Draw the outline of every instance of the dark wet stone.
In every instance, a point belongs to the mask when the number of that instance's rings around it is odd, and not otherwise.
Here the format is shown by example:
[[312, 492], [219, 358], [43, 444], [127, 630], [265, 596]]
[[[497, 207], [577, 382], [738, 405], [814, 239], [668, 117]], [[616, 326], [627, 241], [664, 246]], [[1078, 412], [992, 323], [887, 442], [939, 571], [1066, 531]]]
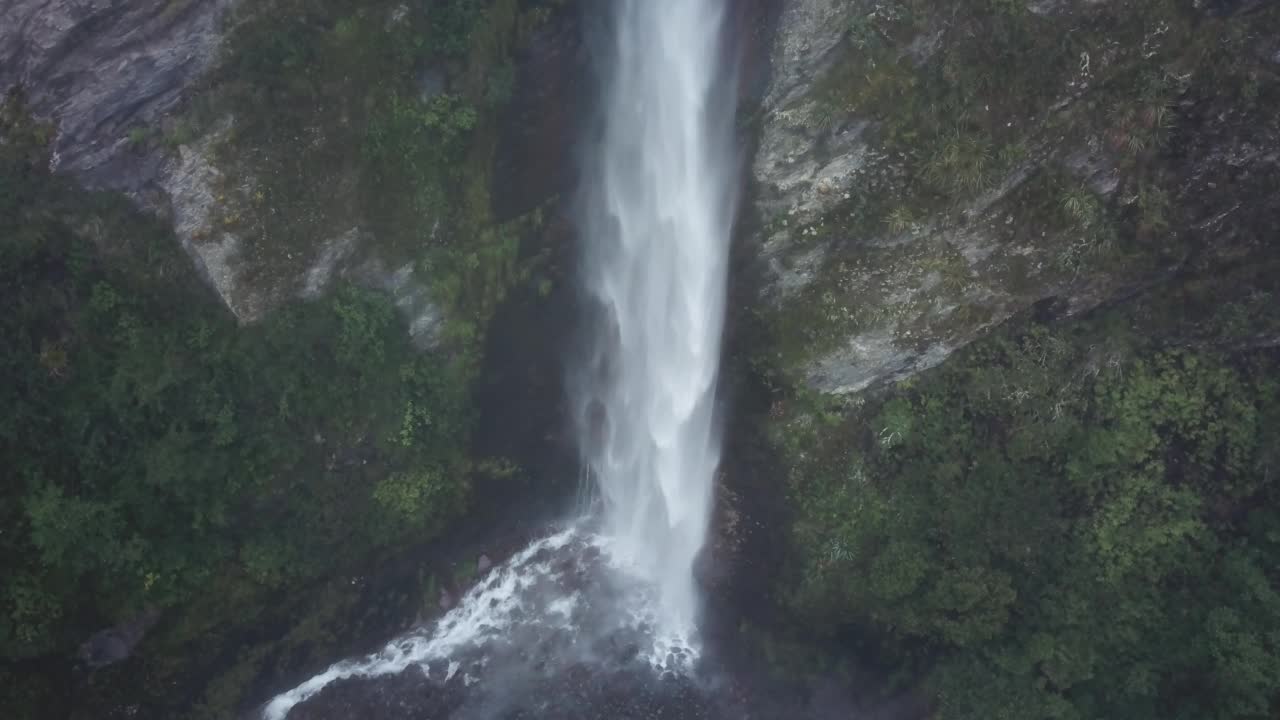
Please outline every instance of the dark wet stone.
[[619, 660], [624, 663], [628, 663], [637, 658], [640, 651], [639, 643], [631, 642], [622, 647], [619, 654]]
[[99, 668], [122, 661], [130, 657], [134, 649], [143, 637], [159, 618], [159, 614], [153, 611], [145, 613], [119, 625], [99, 631], [93, 635], [80, 646], [78, 656], [89, 668]]
[[427, 664], [427, 668], [425, 672], [427, 677], [434, 681], [443, 682], [448, 673], [449, 661], [445, 659], [433, 660]]

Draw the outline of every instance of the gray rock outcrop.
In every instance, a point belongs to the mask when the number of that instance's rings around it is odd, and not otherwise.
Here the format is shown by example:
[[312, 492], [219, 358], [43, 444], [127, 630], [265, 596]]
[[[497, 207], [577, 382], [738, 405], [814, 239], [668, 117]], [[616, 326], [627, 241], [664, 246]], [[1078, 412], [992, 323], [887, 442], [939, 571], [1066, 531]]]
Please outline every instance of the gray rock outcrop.
[[233, 0], [0, 0], [0, 91], [20, 85], [30, 111], [56, 128], [52, 144], [52, 169], [71, 176], [89, 189], [123, 191], [146, 209], [170, 218], [177, 238], [201, 274], [240, 322], [252, 322], [289, 297], [318, 297], [335, 279], [344, 278], [390, 292], [409, 321], [416, 344], [431, 346], [444, 317], [428, 296], [426, 283], [409, 266], [388, 268], [378, 259], [356, 253], [369, 238], [357, 228], [335, 231], [334, 238], [317, 238], [313, 252], [298, 251], [285, 268], [263, 274], [241, 235], [222, 221], [254, 191], [255, 178], [237, 171], [232, 182], [215, 157], [235, 123], [229, 116], [175, 148], [157, 141], [164, 126], [202, 77], [215, 68]]
[[[824, 0], [790, 0], [784, 4], [772, 52], [773, 77], [760, 111], [759, 146], [751, 168], [759, 230], [751, 241], [764, 278], [758, 301], [780, 337], [775, 357], [788, 374], [821, 393], [846, 394], [932, 367], [997, 324], [1041, 302], [1052, 302], [1055, 314], [1075, 314], [1163, 282], [1199, 254], [1255, 241], [1217, 227], [1239, 201], [1217, 181], [1226, 175], [1248, 178], [1239, 194], [1262, 192], [1273, 173], [1276, 129], [1259, 107], [1242, 114], [1238, 98], [1214, 95], [1192, 75], [1204, 62], [1182, 56], [1174, 17], [1125, 19], [1126, 10], [1082, 0], [1029, 3], [1017, 31], [1027, 46], [1052, 48], [1052, 35], [1074, 32], [1078, 48], [1037, 70], [1035, 101], [992, 79], [1012, 75], [1007, 65], [982, 66], [980, 56], [955, 52], [982, 32], [973, 18], [949, 12], [910, 10], [903, 3]], [[1224, 22], [1241, 24], [1253, 65], [1268, 68], [1275, 41], [1260, 13], [1237, 12]], [[948, 85], [984, 88], [968, 97], [992, 97], [991, 105], [941, 111]], [[1177, 153], [1164, 152], [1182, 132], [1194, 139]], [[1100, 13], [1118, 14], [1089, 26], [1089, 18]]]
[[0, 0], [0, 90], [22, 84], [35, 115], [51, 120], [58, 130], [53, 143], [53, 168], [72, 175], [89, 188], [121, 190], [133, 194], [146, 190], [158, 175], [163, 158], [157, 153], [140, 153], [133, 148], [139, 138], [158, 131], [158, 122], [178, 105], [191, 85], [209, 69], [216, 59], [224, 17], [233, 0]]
[[153, 610], [144, 613], [132, 619], [94, 633], [80, 647], [78, 656], [88, 667], [95, 669], [122, 661], [130, 657], [138, 644], [159, 619], [160, 613]]

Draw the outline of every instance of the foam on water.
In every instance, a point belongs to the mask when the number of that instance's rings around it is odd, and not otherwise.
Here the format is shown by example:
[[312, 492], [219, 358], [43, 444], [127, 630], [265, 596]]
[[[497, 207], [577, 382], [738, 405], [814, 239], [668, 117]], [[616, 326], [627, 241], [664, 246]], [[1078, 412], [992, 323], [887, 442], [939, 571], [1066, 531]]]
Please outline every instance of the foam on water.
[[293, 708], [341, 679], [392, 676], [417, 665], [427, 679], [447, 684], [460, 674], [466, 688], [483, 681], [494, 657], [509, 658], [522, 653], [536, 655], [540, 644], [556, 655], [560, 666], [592, 661], [590, 643], [619, 632], [635, 645], [637, 660], [657, 671], [687, 672], [696, 660], [696, 651], [681, 638], [657, 633], [652, 587], [632, 575], [625, 560], [614, 554], [615, 541], [575, 525], [533, 543], [502, 564], [497, 565], [462, 597], [457, 606], [434, 623], [396, 638], [379, 651], [362, 658], [341, 661], [289, 691], [276, 696], [263, 708], [263, 720], [283, 720]]

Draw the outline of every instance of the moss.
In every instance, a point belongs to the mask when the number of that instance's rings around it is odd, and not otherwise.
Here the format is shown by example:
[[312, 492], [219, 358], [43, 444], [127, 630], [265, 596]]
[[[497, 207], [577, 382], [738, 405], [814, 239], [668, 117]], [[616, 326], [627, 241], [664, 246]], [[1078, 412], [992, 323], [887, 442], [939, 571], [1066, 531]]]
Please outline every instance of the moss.
[[65, 712], [65, 691], [59, 687], [59, 678], [47, 668], [0, 668], [0, 698], [5, 698], [6, 712], [15, 720], [39, 720], [61, 712]]
[[[449, 0], [422, 6], [407, 6], [388, 0], [368, 4], [341, 0], [278, 0], [241, 9], [223, 64], [168, 138], [171, 145], [181, 144], [199, 128], [207, 132], [224, 115], [235, 119], [229, 134], [219, 140], [214, 156], [224, 176], [213, 223], [244, 238], [245, 282], [289, 291], [324, 243], [354, 227], [366, 230], [359, 252], [396, 268], [411, 262], [428, 269], [454, 329], [448, 336], [470, 350], [508, 286], [528, 274], [515, 271], [517, 245], [530, 222], [499, 224], [491, 215], [489, 191], [503, 103], [511, 96], [514, 54], [550, 16], [551, 8], [522, 9], [515, 0]], [[469, 293], [451, 293], [450, 288], [469, 288]]]
[[[959, 202], [975, 197], [1020, 164], [1047, 132], [1064, 132], [1067, 137], [1051, 139], [1056, 144], [1102, 134], [1132, 167], [1142, 165], [1164, 145], [1174, 118], [1173, 101], [1190, 83], [1235, 83], [1244, 97], [1262, 91], [1258, 69], [1229, 60], [1265, 32], [1268, 19], [1252, 18], [1250, 23], [1202, 22], [1180, 3], [1158, 0], [1065, 8], [1049, 14], [1033, 14], [1018, 4], [971, 0], [956, 7], [909, 1], [879, 4], [869, 15], [856, 15], [842, 59], [820, 80], [807, 100], [818, 108], [813, 117], [830, 125], [855, 116], [876, 121], [876, 141], [886, 156], [907, 158], [907, 182], [897, 190], [909, 199], [932, 193]], [[898, 205], [912, 211], [913, 200]]]
[[17, 474], [0, 501], [6, 532], [0, 540], [7, 581], [0, 596], [0, 654], [16, 674], [51, 671], [20, 659], [45, 654], [57, 671], [90, 632], [157, 610], [164, 616], [129, 661], [94, 672], [83, 692], [65, 700], [78, 718], [105, 707], [136, 705], [154, 717], [182, 717], [198, 699], [205, 717], [227, 717], [255, 691], [246, 681], [271, 678], [355, 650], [366, 632], [383, 637], [422, 604], [392, 581], [353, 586], [345, 572], [362, 571], [397, 549], [434, 537], [466, 509], [471, 479], [467, 447], [473, 413], [469, 406], [470, 358], [415, 353], [388, 297], [345, 285], [322, 302], [290, 304], [254, 326], [239, 327], [198, 278], [170, 230], [117, 195], [88, 193], [48, 171], [48, 132], [25, 115], [19, 93], [0, 108], [0, 291], [9, 307], [0, 364], [14, 381], [0, 389], [8, 413], [0, 421], [0, 457]]
[[[466, 508], [472, 468], [466, 457], [468, 395], [489, 318], [510, 287], [537, 272], [544, 254], [520, 252], [522, 240], [541, 229], [544, 207], [515, 219], [494, 219], [489, 196], [501, 107], [511, 95], [512, 56], [550, 12], [549, 6], [526, 11], [513, 1], [433, 3], [395, 21], [395, 3], [283, 0], [242, 8], [222, 66], [181, 118], [146, 134], [173, 149], [207, 133], [229, 112], [236, 122], [214, 151], [225, 178], [217, 222], [245, 236], [248, 264], [265, 284], [293, 277], [322, 240], [355, 225], [372, 229], [381, 259], [416, 262], [448, 316], [446, 353], [414, 354], [388, 300], [377, 294], [341, 285], [324, 301], [284, 306], [257, 325], [239, 329], [197, 281], [171, 233], [139, 216], [122, 198], [80, 194], [46, 173], [48, 132], [7, 102], [0, 117], [0, 222], [7, 231], [5, 270], [51, 276], [40, 296], [18, 293], [13, 322], [33, 307], [52, 315], [25, 325], [10, 359], [42, 387], [88, 383], [72, 402], [50, 402], [69, 413], [145, 378], [141, 406], [158, 415], [160, 424], [115, 447], [123, 456], [94, 478], [110, 509], [96, 513], [95, 494], [44, 492], [0, 504], [11, 532], [0, 550], [26, 559], [9, 565], [23, 576], [9, 588], [0, 635], [6, 654], [14, 652], [13, 618], [34, 638], [18, 654], [68, 647], [94, 628], [132, 616], [144, 605], [167, 611], [130, 661], [97, 672], [75, 707], [131, 705], [155, 717], [231, 717], [298, 670], [361, 650], [370, 637], [384, 637], [431, 603], [429, 584], [379, 580], [354, 585], [341, 573], [379, 565], [397, 548], [432, 537]], [[112, 559], [112, 584], [95, 565], [62, 585], [50, 580], [52, 561], [28, 574], [39, 553], [27, 546], [27, 507], [47, 529], [74, 502], [87, 503], [86, 518], [112, 520], [89, 529], [110, 542], [81, 543]], [[210, 440], [198, 463], [178, 460], [184, 445], [169, 440], [196, 413], [199, 433]], [[117, 486], [141, 482], [175, 463], [189, 470], [177, 490]], [[37, 628], [11, 606], [28, 584], [44, 627]], [[421, 96], [419, 71], [444, 68], [445, 93]], [[104, 428], [135, 403], [110, 401], [110, 410], [88, 411]], [[123, 361], [103, 349], [108, 341], [137, 350]], [[143, 538], [116, 553], [116, 530]], [[25, 467], [34, 462], [42, 436], [23, 448]], [[15, 293], [30, 279], [14, 275], [0, 284]], [[145, 470], [131, 471], [134, 447], [146, 457]], [[85, 329], [90, 310], [112, 321]], [[491, 462], [482, 472], [511, 472]]]
[[[1044, 607], [1039, 592], [1071, 592], [1051, 580], [1068, 570], [1045, 573], [1043, 567], [1075, 564], [1095, 546], [1079, 540], [1097, 530], [1099, 556], [1118, 563], [1116, 574], [1100, 579], [1087, 569], [1071, 583], [1090, 583], [1090, 593], [1112, 593], [1096, 586], [1129, 582], [1139, 554], [1151, 552], [1166, 565], [1180, 563], [1207, 539], [1184, 542], [1180, 531], [1208, 522], [1221, 537], [1239, 531], [1228, 510], [1209, 511], [1222, 502], [1242, 510], [1258, 492], [1275, 493], [1258, 484], [1269, 451], [1256, 456], [1257, 408], [1276, 406], [1275, 385], [1267, 379], [1277, 357], [1257, 350], [1231, 359], [1215, 352], [1171, 351], [1132, 332], [1143, 305], [1133, 305], [1052, 327], [1024, 318], [960, 353], [944, 366], [875, 395], [836, 401], [805, 393], [776, 401], [768, 428], [788, 474], [795, 562], [782, 594], [813, 630], [841, 637], [850, 653], [867, 640], [902, 671], [930, 674], [940, 700], [964, 717], [1005, 698], [1004, 676], [1020, 665], [1018, 646], [1038, 627], [1063, 642], [1074, 632], [1038, 612], [1010, 612], [1015, 595], [1020, 608]], [[1114, 538], [1088, 515], [1107, 493], [1132, 486], [1115, 452], [1150, 453], [1172, 487], [1194, 482], [1198, 492], [1230, 494], [1234, 500], [1176, 505], [1200, 518], [1188, 522], [1129, 513]], [[1088, 704], [1093, 690], [1110, 682], [1106, 672], [1068, 677], [1065, 669], [1044, 665], [1030, 672], [1049, 674], [1051, 701]], [[1005, 661], [988, 670], [986, 699], [958, 697], [950, 674], [975, 653], [1007, 653]], [[1141, 621], [1129, 628], [1140, 638], [1191, 637], [1168, 626], [1221, 600], [1180, 598], [1162, 606], [1166, 625]], [[1245, 698], [1233, 686], [1215, 685], [1218, 702], [1233, 703]], [[1164, 673], [1198, 655], [1155, 656]], [[1141, 537], [1133, 529], [1167, 522], [1163, 529]], [[1092, 666], [1106, 665], [1109, 652], [1089, 654]], [[1140, 429], [1152, 421], [1163, 429], [1156, 435]], [[1134, 507], [1119, 498], [1108, 512]], [[1121, 591], [1115, 602], [1135, 602]], [[853, 633], [833, 632], [848, 623]], [[1181, 488], [1164, 499], [1173, 504]]]
[[[758, 348], [760, 372], [775, 395], [766, 429], [787, 473], [793, 554], [792, 572], [774, 585], [813, 630], [844, 640], [867, 638], [906, 675], [927, 676], [942, 717], [1168, 716], [1262, 717], [1275, 712], [1275, 684], [1212, 654], [1244, 636], [1200, 633], [1212, 608], [1232, 604], [1231, 617], [1274, 618], [1280, 607], [1234, 596], [1220, 558], [1257, 541], [1256, 527], [1275, 527], [1275, 514], [1261, 509], [1276, 492], [1267, 472], [1269, 433], [1259, 421], [1277, 408], [1273, 345], [1280, 329], [1267, 305], [1276, 295], [1277, 259], [1263, 229], [1276, 224], [1274, 169], [1256, 151], [1277, 141], [1280, 73], [1269, 61], [1280, 13], [1270, 4], [1233, 19], [1207, 17], [1184, 2], [1059, 3], [1044, 16], [1031, 16], [1020, 2], [967, 2], [956, 8], [916, 3], [881, 4], [852, 28], [844, 56], [809, 99], [815, 123], [832, 128], [854, 117], [873, 119], [871, 175], [894, 179], [819, 221], [797, 240], [798, 253], [820, 243], [828, 256], [809, 286], [762, 314], [772, 337]], [[814, 397], [801, 370], [857, 335], [877, 330], [914, 353], [965, 340], [999, 320], [1003, 325], [913, 380], [843, 398]], [[1069, 304], [1044, 301], [1004, 322], [1004, 314], [1057, 295], [1079, 304], [1113, 300], [1085, 317], [1054, 319]], [[1134, 644], [1085, 628], [1099, 612], [1114, 620], [1120, 607]], [[1250, 646], [1251, 668], [1278, 668], [1275, 653]], [[1256, 579], [1261, 554], [1248, 550], [1234, 559]], [[1185, 683], [1195, 684], [1195, 710], [1186, 704]]]
[[127, 136], [128, 141], [131, 146], [135, 148], [140, 148], [146, 145], [154, 135], [153, 129], [143, 126], [139, 126], [131, 129]]
[[[872, 242], [833, 249], [816, 271], [815, 278], [796, 294], [785, 299], [766, 312], [766, 323], [772, 330], [774, 339], [770, 347], [782, 369], [794, 373], [813, 360], [833, 350], [852, 337], [869, 330], [887, 328], [902, 338], [915, 329], [934, 328], [947, 307], [965, 303], [975, 277], [968, 262], [943, 234], [908, 237], [895, 242]], [[918, 334], [912, 342], [922, 340]]]
[[[877, 140], [889, 155], [906, 157], [911, 181], [953, 200], [964, 200], [987, 188], [1016, 162], [1030, 130], [1027, 120], [1040, 116], [1073, 71], [1074, 38], [1051, 27], [1060, 20], [1000, 7], [980, 0], [952, 8], [917, 2], [880, 4], [871, 15], [857, 17], [844, 58], [817, 84], [812, 98], [822, 110], [821, 117], [868, 117], [877, 121]], [[921, 56], [923, 46], [937, 49]]]
[[[809, 285], [765, 313], [777, 339], [766, 352], [790, 371], [808, 365], [859, 333], [878, 328], [899, 337], [902, 345], [927, 348], [930, 340], [961, 339], [992, 320], [1007, 297], [1036, 299], [1047, 293], [1139, 284], [1166, 271], [1192, 251], [1191, 234], [1177, 222], [1178, 160], [1168, 145], [1174, 134], [1193, 131], [1187, 102], [1216, 103], [1215, 83], [1237, 83], [1252, 122], [1262, 121], [1258, 101], [1269, 96], [1257, 81], [1277, 74], [1256, 63], [1228, 62], [1230, 55], [1247, 54], [1276, 22], [1274, 8], [1252, 14], [1247, 22], [1202, 21], [1177, 3], [1156, 0], [1100, 6], [1069, 5], [1047, 15], [1034, 15], [1013, 4], [973, 1], [959, 9], [912, 2], [887, 3], [856, 19], [841, 58], [803, 102], [817, 109], [808, 114], [832, 126], [855, 117], [873, 119], [871, 176], [830, 212], [809, 226], [791, 229], [784, 265], [820, 247], [825, 257]], [[1080, 153], [1114, 176], [1115, 190], [1099, 195]], [[787, 232], [786, 218], [776, 218], [765, 229], [770, 235]], [[955, 249], [967, 245], [976, 259], [967, 262]]]

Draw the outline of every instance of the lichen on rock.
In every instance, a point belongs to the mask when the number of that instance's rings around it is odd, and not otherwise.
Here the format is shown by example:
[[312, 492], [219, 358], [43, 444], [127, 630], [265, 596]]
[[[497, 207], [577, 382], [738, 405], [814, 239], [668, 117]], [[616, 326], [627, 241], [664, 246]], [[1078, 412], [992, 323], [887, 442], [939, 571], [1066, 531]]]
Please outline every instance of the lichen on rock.
[[[764, 103], [760, 145], [753, 168], [761, 230], [754, 241], [767, 283], [760, 289], [762, 312], [775, 331], [770, 360], [784, 372], [822, 392], [844, 394], [932, 367], [1003, 320], [1050, 298], [1060, 314], [1078, 313], [1168, 279], [1197, 248], [1228, 242], [1204, 233], [1202, 225], [1234, 204], [1231, 196], [1202, 178], [1224, 167], [1254, 167], [1253, 177], [1272, 165], [1263, 151], [1276, 133], [1259, 96], [1271, 69], [1245, 60], [1277, 24], [1274, 9], [1210, 21], [1161, 0], [1100, 5], [1086, 2], [1040, 4], [972, 2], [953, 12], [928, 3], [899, 0], [875, 3], [792, 2], [784, 11], [773, 53], [775, 77]], [[1221, 148], [1199, 147], [1195, 169], [1173, 151], [1175, 138], [1205, 131], [1206, 126], [1236, 127], [1259, 138], [1242, 147], [1238, 134], [1223, 134]], [[1224, 83], [1243, 93], [1227, 100], [1220, 92]], [[1214, 120], [1201, 111], [1213, 105], [1227, 113]], [[1234, 50], [1214, 42], [1228, 36]]]

